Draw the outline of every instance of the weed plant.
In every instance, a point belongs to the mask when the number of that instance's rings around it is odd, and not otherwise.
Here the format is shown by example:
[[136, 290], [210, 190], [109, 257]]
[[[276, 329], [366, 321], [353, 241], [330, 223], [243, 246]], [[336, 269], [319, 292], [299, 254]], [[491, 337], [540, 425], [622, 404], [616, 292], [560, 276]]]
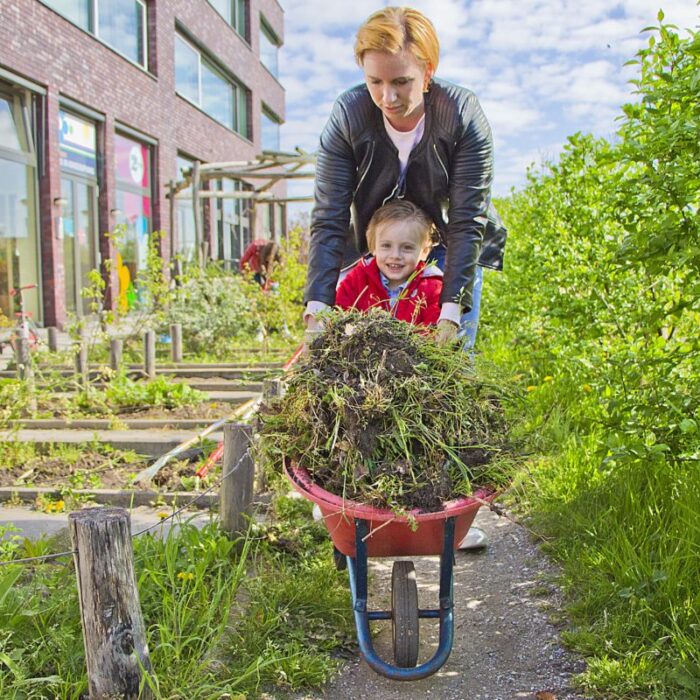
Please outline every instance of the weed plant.
[[496, 388], [477, 379], [465, 354], [458, 349], [447, 348], [380, 310], [365, 315], [354, 310], [329, 314], [325, 327], [291, 375], [284, 398], [260, 411], [261, 447], [279, 465], [285, 455], [306, 468], [316, 482], [337, 495], [386, 508], [439, 510], [447, 499], [470, 494], [474, 486], [501, 486], [507, 481], [513, 460], [506, 449], [507, 435]]
[[589, 669], [578, 679], [587, 697], [662, 700], [694, 700], [700, 696], [700, 434], [698, 418], [700, 403], [700, 234], [698, 170], [700, 159], [698, 81], [700, 66], [700, 33], [691, 32], [684, 38], [660, 16], [660, 23], [637, 58], [639, 102], [625, 106], [618, 139], [614, 144], [579, 134], [571, 137], [558, 162], [530, 174], [527, 188], [498, 206], [511, 231], [506, 272], [485, 279], [484, 322], [479, 344], [484, 358], [515, 378], [521, 388], [521, 400], [505, 403], [508, 412], [523, 414], [531, 456], [517, 483], [518, 502], [529, 511], [534, 528], [554, 539], [547, 547], [563, 564], [563, 581], [570, 598], [571, 627], [565, 639], [585, 655]]
[[[140, 599], [154, 673], [144, 680], [157, 700], [217, 700], [223, 697], [256, 699], [263, 691], [296, 690], [317, 686], [325, 682], [337, 666], [337, 654], [353, 645], [352, 616], [347, 586], [333, 564], [323, 527], [311, 519], [309, 503], [283, 497], [273, 508], [285, 521], [270, 526], [252, 525], [248, 538], [230, 541], [212, 523], [199, 530], [186, 523], [163, 539], [146, 535], [134, 539], [134, 559]], [[75, 576], [70, 558], [58, 563], [0, 567], [0, 697], [9, 700], [41, 699], [78, 700], [88, 691]], [[36, 543], [14, 539], [10, 536], [0, 553], [0, 561], [67, 549], [67, 542], [41, 540]]]

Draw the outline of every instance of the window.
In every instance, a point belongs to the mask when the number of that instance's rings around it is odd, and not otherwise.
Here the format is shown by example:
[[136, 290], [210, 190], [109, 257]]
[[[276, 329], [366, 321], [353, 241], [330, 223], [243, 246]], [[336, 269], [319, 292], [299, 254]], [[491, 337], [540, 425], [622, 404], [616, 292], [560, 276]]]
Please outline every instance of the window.
[[262, 204], [259, 209], [262, 217], [262, 229], [265, 237], [278, 242], [284, 237], [285, 233], [283, 230], [284, 226], [284, 204], [277, 202], [271, 202], [266, 204]]
[[245, 39], [248, 40], [247, 19], [247, 0], [209, 0], [210, 4], [214, 7], [225, 20], [230, 25]]
[[261, 113], [261, 146], [262, 150], [276, 151], [280, 151], [280, 122], [278, 117], [263, 105]]
[[[184, 260], [191, 262], [197, 260], [197, 247], [194, 212], [192, 197], [192, 188], [188, 186], [185, 190], [181, 190], [176, 198], [176, 240], [175, 252], [182, 256]], [[181, 155], [177, 155], [177, 170], [178, 180], [184, 178], [184, 173], [192, 168], [194, 161]]]
[[147, 262], [148, 247], [152, 216], [151, 203], [151, 154], [149, 146], [120, 134], [115, 134], [114, 145], [116, 172], [116, 223], [123, 228], [117, 243], [118, 258], [117, 263], [119, 282], [119, 305], [121, 310], [126, 311], [138, 306], [144, 300], [137, 284], [139, 273], [145, 269]]
[[[237, 269], [239, 261], [245, 248], [251, 241], [249, 215], [251, 199], [227, 197], [218, 199], [217, 214], [217, 239], [214, 250], [215, 256], [219, 259], [224, 261], [226, 267]], [[250, 185], [226, 178], [221, 179], [215, 182], [215, 188], [228, 194], [254, 189]]]
[[146, 45], [146, 8], [144, 0], [42, 0], [49, 6], [86, 31], [94, 35], [130, 60], [147, 68]]
[[[0, 87], [0, 312], [11, 318], [17, 310], [14, 298], [10, 296], [10, 290], [21, 285], [39, 284], [39, 254], [37, 215], [37, 162], [34, 144], [34, 126], [30, 118], [31, 94], [26, 91]], [[40, 299], [38, 290], [30, 290], [25, 297], [25, 309], [33, 314], [35, 319], [40, 320]]]
[[281, 42], [261, 15], [260, 30], [260, 59], [263, 65], [269, 70], [271, 74], [277, 78], [279, 74], [278, 65], [278, 53]]
[[81, 316], [87, 312], [87, 302], [83, 301], [81, 290], [89, 286], [90, 271], [98, 268], [98, 251], [96, 211], [97, 207], [97, 144], [95, 124], [61, 108], [58, 121], [59, 141], [59, 154], [61, 170], [61, 199], [60, 234], [63, 240], [63, 261], [65, 285], [66, 310]]
[[218, 122], [248, 138], [248, 90], [226, 74], [182, 36], [177, 35], [175, 47], [176, 89], [180, 95], [196, 105]]

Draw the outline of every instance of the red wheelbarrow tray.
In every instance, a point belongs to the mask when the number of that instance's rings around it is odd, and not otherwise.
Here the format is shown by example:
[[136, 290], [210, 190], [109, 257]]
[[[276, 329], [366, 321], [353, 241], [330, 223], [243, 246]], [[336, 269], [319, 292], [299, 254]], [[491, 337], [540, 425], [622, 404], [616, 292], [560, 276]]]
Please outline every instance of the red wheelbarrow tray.
[[455, 517], [455, 530], [454, 545], [456, 549], [467, 533], [480, 507], [495, 498], [496, 494], [492, 489], [478, 489], [472, 496], [459, 498], [443, 503], [443, 510], [431, 512], [416, 510], [410, 511], [410, 516], [400, 516], [388, 509], [378, 509], [368, 505], [344, 499], [325, 490], [313, 482], [307, 470], [288, 459], [284, 459], [284, 470], [293, 487], [303, 496], [318, 505], [334, 545], [343, 555], [355, 557], [355, 518], [368, 521], [367, 556], [372, 557], [388, 557], [437, 555], [443, 553], [444, 539], [444, 519]]

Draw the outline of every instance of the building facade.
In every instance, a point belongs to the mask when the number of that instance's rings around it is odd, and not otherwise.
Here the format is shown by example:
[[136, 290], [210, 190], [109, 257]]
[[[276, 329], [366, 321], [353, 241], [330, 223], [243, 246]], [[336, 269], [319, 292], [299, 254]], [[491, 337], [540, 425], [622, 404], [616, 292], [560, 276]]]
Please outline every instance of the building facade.
[[[0, 309], [8, 317], [16, 311], [10, 290], [21, 285], [38, 285], [25, 294], [25, 305], [41, 324], [62, 326], [69, 315], [86, 313], [80, 292], [88, 283], [88, 273], [107, 259], [113, 260], [108, 287], [109, 302], [127, 308], [139, 303], [138, 276], [144, 267], [152, 232], [162, 230], [161, 255], [193, 258], [201, 245], [208, 256], [234, 265], [253, 236], [279, 237], [285, 223], [283, 204], [259, 205], [253, 229], [246, 200], [231, 198], [209, 199], [204, 207], [202, 241], [195, 240], [192, 203], [184, 194], [172, 210], [166, 197], [167, 184], [180, 179], [193, 162], [228, 162], [254, 159], [264, 149], [279, 149], [279, 127], [284, 118], [284, 91], [277, 77], [277, 54], [283, 39], [283, 10], [275, 0], [0, 0]], [[228, 193], [247, 186], [238, 181], [220, 180], [212, 185]], [[284, 195], [283, 182], [273, 192]]]

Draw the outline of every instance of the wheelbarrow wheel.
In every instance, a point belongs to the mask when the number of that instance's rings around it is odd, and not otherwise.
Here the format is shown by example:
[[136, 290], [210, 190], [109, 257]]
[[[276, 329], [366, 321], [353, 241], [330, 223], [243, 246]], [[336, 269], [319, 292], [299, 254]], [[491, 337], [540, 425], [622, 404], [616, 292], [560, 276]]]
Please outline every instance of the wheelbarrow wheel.
[[419, 639], [419, 618], [417, 584], [414, 564], [410, 561], [397, 561], [393, 563], [392, 576], [392, 625], [394, 658], [398, 667], [405, 668], [415, 667], [418, 659]]

